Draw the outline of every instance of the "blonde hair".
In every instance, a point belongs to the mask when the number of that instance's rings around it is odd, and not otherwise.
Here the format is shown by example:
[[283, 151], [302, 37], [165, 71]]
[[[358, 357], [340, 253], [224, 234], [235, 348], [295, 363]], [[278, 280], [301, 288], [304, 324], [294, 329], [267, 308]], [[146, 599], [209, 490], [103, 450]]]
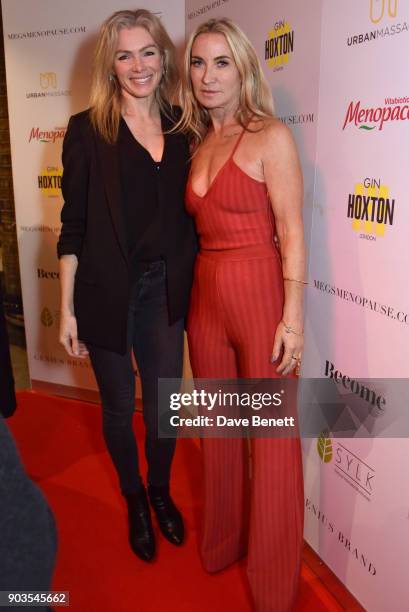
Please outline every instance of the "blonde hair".
[[134, 11], [128, 10], [117, 11], [104, 22], [101, 28], [94, 56], [94, 67], [90, 98], [90, 116], [92, 124], [105, 140], [112, 144], [117, 141], [121, 110], [121, 94], [119, 84], [113, 72], [113, 67], [119, 32], [123, 29], [131, 29], [137, 27], [142, 27], [149, 33], [158, 47], [162, 58], [163, 66], [162, 78], [155, 94], [156, 99], [162, 112], [168, 114], [169, 103], [177, 83], [178, 77], [175, 48], [160, 19], [148, 10], [140, 9]]
[[177, 126], [178, 129], [188, 132], [192, 139], [195, 148], [203, 141], [210, 122], [209, 112], [199, 104], [194, 95], [190, 75], [192, 47], [198, 36], [207, 33], [223, 34], [229, 46], [240, 76], [241, 84], [238, 109], [235, 118], [242, 127], [246, 128], [252, 118], [258, 119], [274, 117], [274, 107], [272, 95], [254, 48], [245, 34], [233, 21], [227, 18], [214, 18], [198, 26], [189, 39], [186, 47], [182, 72], [182, 81], [179, 88], [179, 103], [182, 108], [182, 114]]

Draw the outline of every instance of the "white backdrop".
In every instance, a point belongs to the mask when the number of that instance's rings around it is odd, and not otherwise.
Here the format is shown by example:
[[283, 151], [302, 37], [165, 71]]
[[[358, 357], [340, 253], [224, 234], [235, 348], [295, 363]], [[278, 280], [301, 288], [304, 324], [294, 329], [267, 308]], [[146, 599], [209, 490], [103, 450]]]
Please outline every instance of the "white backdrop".
[[[407, 190], [408, 142], [408, 72], [402, 69], [402, 60], [409, 52], [409, 3], [401, 0], [347, 0], [341, 3], [326, 0], [323, 4], [321, 64], [315, 202], [310, 252], [309, 291], [304, 375], [319, 377], [336, 370], [349, 377], [367, 379], [367, 386], [384, 397], [383, 409], [369, 417], [377, 431], [386, 432], [403, 416], [406, 422], [407, 398], [395, 392], [400, 386], [396, 378], [409, 375], [409, 292], [407, 278], [409, 255], [407, 244], [409, 214]], [[398, 612], [408, 610], [409, 586], [405, 561], [409, 548], [409, 482], [406, 476], [409, 447], [407, 439], [331, 439], [331, 433], [325, 433], [319, 447], [316, 440], [304, 440], [306, 501], [305, 536], [326, 562], [369, 611], [380, 612], [390, 609]], [[346, 403], [358, 413], [368, 415], [368, 408], [354, 394], [342, 389]]]

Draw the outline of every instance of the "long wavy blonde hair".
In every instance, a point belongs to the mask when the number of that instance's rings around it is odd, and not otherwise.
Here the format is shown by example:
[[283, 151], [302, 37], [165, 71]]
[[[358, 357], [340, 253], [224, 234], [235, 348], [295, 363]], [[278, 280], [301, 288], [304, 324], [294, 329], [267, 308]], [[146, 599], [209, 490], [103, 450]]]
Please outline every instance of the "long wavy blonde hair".
[[241, 84], [238, 108], [235, 118], [242, 127], [246, 128], [251, 118], [260, 119], [274, 117], [274, 107], [272, 95], [254, 48], [245, 34], [233, 21], [227, 18], [213, 18], [198, 26], [189, 38], [185, 52], [182, 73], [182, 78], [178, 93], [179, 103], [183, 112], [176, 128], [186, 132], [191, 136], [194, 148], [202, 142], [210, 124], [210, 116], [208, 111], [198, 103], [194, 95], [190, 74], [192, 49], [194, 43], [199, 35], [207, 33], [223, 34], [229, 46], [240, 76]]
[[121, 114], [121, 94], [119, 85], [114, 73], [114, 62], [119, 32], [123, 29], [131, 29], [137, 27], [142, 27], [151, 35], [161, 54], [163, 67], [161, 81], [155, 93], [156, 99], [162, 112], [168, 114], [169, 102], [174, 92], [178, 79], [175, 48], [161, 21], [156, 15], [145, 9], [117, 11], [104, 22], [101, 28], [94, 56], [93, 77], [90, 98], [90, 116], [92, 124], [105, 140], [112, 144], [116, 142]]

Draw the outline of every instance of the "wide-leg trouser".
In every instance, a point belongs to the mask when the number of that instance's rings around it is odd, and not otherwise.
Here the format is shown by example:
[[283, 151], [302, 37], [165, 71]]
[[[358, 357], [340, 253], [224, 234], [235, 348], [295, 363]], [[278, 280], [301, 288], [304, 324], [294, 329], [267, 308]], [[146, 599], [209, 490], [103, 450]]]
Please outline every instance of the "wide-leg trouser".
[[[201, 555], [204, 566], [208, 571], [219, 571], [248, 552], [247, 574], [257, 612], [287, 612], [292, 609], [297, 592], [300, 568], [303, 525], [303, 486], [300, 444], [297, 438], [273, 439], [251, 439], [252, 467], [251, 483], [249, 487], [246, 455], [248, 447], [246, 439], [203, 439], [202, 447], [204, 464], [204, 500]], [[283, 289], [281, 263], [275, 249], [271, 244], [229, 251], [202, 251], [197, 260], [188, 324], [189, 349], [193, 375], [197, 378], [277, 378], [276, 365], [270, 362], [275, 330], [282, 316], [283, 302]]]

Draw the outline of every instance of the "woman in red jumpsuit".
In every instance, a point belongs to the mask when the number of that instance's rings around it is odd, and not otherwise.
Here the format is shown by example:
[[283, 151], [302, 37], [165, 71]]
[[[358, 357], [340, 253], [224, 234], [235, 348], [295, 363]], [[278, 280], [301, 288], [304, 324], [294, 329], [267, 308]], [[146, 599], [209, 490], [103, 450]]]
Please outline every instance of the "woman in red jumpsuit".
[[[302, 210], [302, 179], [297, 153], [290, 131], [274, 117], [272, 99], [254, 50], [244, 33], [229, 19], [212, 19], [196, 29], [188, 43], [185, 59], [184, 84], [181, 94], [183, 113], [180, 126], [190, 132], [194, 150], [186, 200], [188, 212], [194, 217], [200, 240], [200, 251], [197, 261], [188, 322], [188, 336], [192, 370], [195, 378], [273, 378], [290, 375], [299, 362], [303, 346], [302, 296], [304, 284], [304, 252]], [[248, 553], [247, 571], [256, 612], [284, 612], [292, 609], [298, 588], [303, 524], [303, 500], [302, 469], [299, 438], [252, 439], [252, 474], [250, 495], [246, 494], [245, 439], [203, 439], [205, 500], [201, 552], [203, 564], [208, 571], [218, 571]], [[250, 520], [247, 526], [245, 507], [250, 502]]]

